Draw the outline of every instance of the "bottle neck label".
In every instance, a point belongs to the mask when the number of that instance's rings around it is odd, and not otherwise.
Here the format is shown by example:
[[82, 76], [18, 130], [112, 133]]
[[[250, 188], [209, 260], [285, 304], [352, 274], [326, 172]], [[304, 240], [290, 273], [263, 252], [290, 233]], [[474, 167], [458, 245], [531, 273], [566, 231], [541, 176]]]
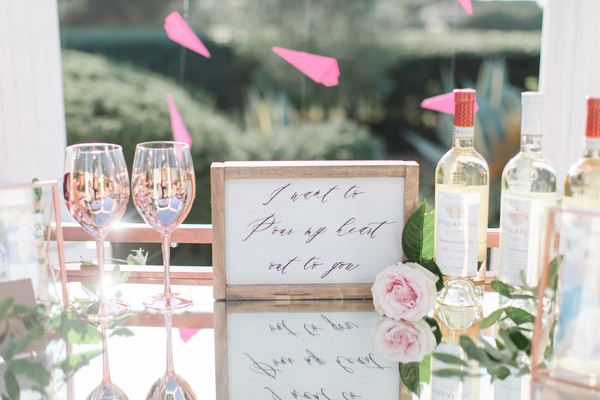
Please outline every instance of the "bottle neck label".
[[474, 135], [474, 128], [473, 126], [469, 127], [464, 127], [454, 126], [453, 129], [453, 135], [454, 137], [463, 138], [472, 138]]
[[600, 137], [586, 137], [586, 148], [591, 149], [600, 149]]

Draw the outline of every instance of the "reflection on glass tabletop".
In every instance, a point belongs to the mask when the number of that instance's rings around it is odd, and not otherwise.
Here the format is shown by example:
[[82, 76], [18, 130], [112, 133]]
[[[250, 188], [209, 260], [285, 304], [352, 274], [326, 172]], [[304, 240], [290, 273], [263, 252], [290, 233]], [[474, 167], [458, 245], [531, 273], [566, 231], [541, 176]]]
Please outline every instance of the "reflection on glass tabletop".
[[[388, 361], [376, 348], [372, 335], [374, 321], [380, 316], [373, 310], [372, 300], [334, 301], [213, 301], [211, 287], [190, 286], [183, 288], [195, 299], [192, 309], [173, 315], [172, 341], [175, 373], [187, 381], [199, 399], [359, 399], [418, 399], [400, 381], [397, 362]], [[141, 301], [147, 294], [156, 292], [158, 286], [127, 284], [123, 298], [138, 315], [125, 324], [135, 333], [134, 337], [109, 337], [108, 344], [112, 380], [131, 399], [144, 399], [154, 382], [166, 372], [166, 332], [164, 315], [144, 313]], [[458, 378], [431, 377], [431, 382], [423, 388], [420, 399], [529, 399], [530, 376], [491, 382], [484, 368], [475, 367], [474, 374], [481, 374], [480, 378], [469, 377], [461, 382]], [[85, 398], [102, 376], [102, 360], [98, 356], [74, 375], [72, 399]], [[483, 307], [483, 318], [498, 308], [497, 293], [485, 293]], [[458, 353], [458, 346], [450, 339], [439, 345], [435, 351], [451, 354]], [[494, 331], [492, 327], [481, 331], [483, 338], [493, 342]], [[87, 351], [100, 345], [74, 345], [73, 352]], [[547, 398], [549, 388], [538, 391], [536, 398]], [[432, 368], [444, 367], [440, 360], [433, 359]], [[442, 325], [443, 333], [451, 338], [453, 334]], [[553, 394], [562, 398], [557, 390]]]

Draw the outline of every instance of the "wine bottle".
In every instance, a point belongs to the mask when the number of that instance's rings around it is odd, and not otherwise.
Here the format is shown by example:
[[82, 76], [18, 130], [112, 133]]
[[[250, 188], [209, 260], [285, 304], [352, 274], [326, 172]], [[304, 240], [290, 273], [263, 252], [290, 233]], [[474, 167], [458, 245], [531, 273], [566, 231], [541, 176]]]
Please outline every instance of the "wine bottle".
[[538, 282], [545, 239], [546, 217], [548, 209], [556, 205], [556, 173], [551, 163], [543, 155], [541, 150], [544, 94], [533, 92], [523, 92], [522, 97], [521, 144], [520, 152], [506, 164], [502, 176], [501, 208], [500, 223], [500, 241], [499, 245], [500, 255], [499, 280], [516, 289], [524, 286], [520, 275], [523, 271], [528, 287], [536, 287]]
[[563, 204], [564, 209], [583, 211], [600, 212], [600, 98], [592, 98], [588, 97], [587, 102], [586, 143], [583, 157], [569, 169], [565, 180]]
[[474, 149], [474, 111], [475, 89], [456, 89], [454, 93], [455, 108], [453, 136], [453, 146], [440, 160], [436, 169], [435, 200], [436, 219], [435, 242], [435, 259], [443, 275], [447, 277], [445, 289], [437, 300], [446, 305], [466, 306], [473, 305], [482, 300], [486, 265], [489, 183], [489, 170], [486, 160]]

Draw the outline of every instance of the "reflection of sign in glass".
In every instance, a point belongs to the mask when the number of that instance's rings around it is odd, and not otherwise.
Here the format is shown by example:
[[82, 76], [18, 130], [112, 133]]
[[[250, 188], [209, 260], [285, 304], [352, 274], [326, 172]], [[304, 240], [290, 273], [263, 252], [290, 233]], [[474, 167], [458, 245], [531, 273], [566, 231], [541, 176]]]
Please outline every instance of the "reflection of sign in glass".
[[400, 379], [398, 371], [398, 363], [387, 360], [377, 351], [372, 336], [373, 322], [379, 315], [373, 311], [372, 301], [347, 300], [343, 301], [295, 301], [285, 304], [274, 304], [270, 302], [215, 302], [215, 339], [217, 384], [217, 399], [263, 398], [268, 399], [361, 399], [396, 400], [400, 398]]

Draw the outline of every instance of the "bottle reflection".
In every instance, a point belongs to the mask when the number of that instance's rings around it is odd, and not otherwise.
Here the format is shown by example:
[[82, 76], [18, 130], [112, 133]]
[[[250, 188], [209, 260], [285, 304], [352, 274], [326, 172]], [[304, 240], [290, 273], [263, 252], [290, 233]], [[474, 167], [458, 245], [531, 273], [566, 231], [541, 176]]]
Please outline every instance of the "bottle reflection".
[[519, 377], [515, 377], [517, 370], [512, 370], [510, 376], [503, 380], [496, 380], [494, 383], [494, 400], [531, 400], [531, 375], [529, 374]]
[[432, 371], [438, 371], [442, 369], [458, 369], [475, 376], [468, 376], [462, 379], [458, 377], [442, 377], [431, 375], [431, 399], [459, 399], [470, 400], [479, 398], [480, 364], [475, 361], [469, 361], [464, 351], [459, 345], [460, 337], [464, 334], [477, 343], [482, 319], [481, 306], [473, 307], [451, 307], [438, 304], [435, 309], [434, 316], [440, 327], [443, 336], [442, 341], [436, 348], [434, 352], [456, 356], [467, 362], [469, 366], [450, 365], [432, 357]]
[[197, 398], [188, 383], [174, 372], [173, 361], [172, 338], [172, 319], [173, 311], [165, 312], [165, 321], [167, 336], [167, 366], [165, 374], [154, 383], [145, 399], [149, 400], [196, 400]]

